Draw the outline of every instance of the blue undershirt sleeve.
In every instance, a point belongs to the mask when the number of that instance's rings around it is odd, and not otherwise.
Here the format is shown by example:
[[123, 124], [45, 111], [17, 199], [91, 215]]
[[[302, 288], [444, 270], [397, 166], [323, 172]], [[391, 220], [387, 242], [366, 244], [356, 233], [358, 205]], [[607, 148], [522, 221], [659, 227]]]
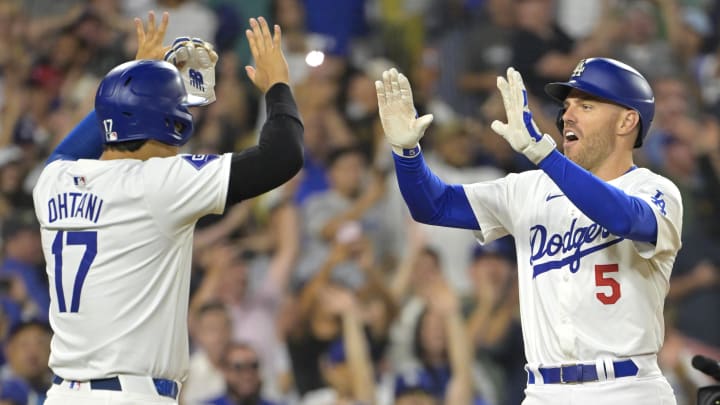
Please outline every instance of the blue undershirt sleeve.
[[600, 179], [562, 155], [559, 151], [555, 150], [550, 155], [540, 162], [539, 167], [554, 181], [567, 197], [571, 201], [587, 216], [613, 234], [636, 241], [655, 243], [657, 239], [658, 230], [656, 218], [650, 206], [642, 199], [632, 196]]
[[434, 174], [425, 163], [422, 154], [411, 158], [401, 157], [393, 153], [397, 177], [400, 190], [413, 218], [418, 222], [434, 225], [467, 229], [479, 230], [480, 228], [463, 188], [461, 185], [449, 185], [445, 183]]
[[64, 138], [47, 159], [46, 165], [56, 160], [96, 159], [100, 157], [103, 151], [103, 145], [102, 134], [98, 125], [97, 119], [94, 109]]

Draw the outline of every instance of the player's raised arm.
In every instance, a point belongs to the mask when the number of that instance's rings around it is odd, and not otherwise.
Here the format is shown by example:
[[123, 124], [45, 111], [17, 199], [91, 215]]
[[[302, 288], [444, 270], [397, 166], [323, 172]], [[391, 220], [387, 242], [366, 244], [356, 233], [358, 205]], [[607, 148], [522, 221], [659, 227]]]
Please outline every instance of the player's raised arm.
[[264, 17], [250, 18], [250, 29], [245, 31], [256, 66], [246, 66], [246, 72], [255, 85], [264, 93], [267, 111], [267, 119], [262, 128], [258, 145], [233, 155], [227, 200], [227, 204], [235, 203], [264, 193], [286, 182], [298, 173], [303, 164], [303, 148], [302, 141], [304, 129], [295, 101], [289, 86], [289, 73], [288, 66], [281, 48], [281, 29], [276, 24], [272, 33]]
[[[603, 170], [593, 167], [582, 167], [561, 154], [555, 147], [555, 143], [550, 136], [541, 132], [534, 122], [528, 106], [527, 93], [520, 73], [511, 67], [507, 71], [507, 78], [498, 77], [498, 86], [505, 106], [508, 122], [494, 121], [491, 126], [493, 130], [507, 140], [516, 151], [522, 153], [543, 170], [584, 214], [613, 234], [633, 240], [656, 243], [658, 231], [657, 222], [650, 205], [642, 199], [628, 194], [593, 174]], [[631, 169], [633, 160], [629, 159], [622, 171], [611, 174], [607, 180], [612, 179]]]
[[424, 162], [419, 142], [433, 118], [432, 114], [417, 118], [413, 102], [412, 90], [408, 79], [394, 68], [383, 72], [382, 79], [375, 82], [381, 121], [386, 137], [392, 147], [399, 187], [412, 216], [416, 221], [429, 224], [472, 229], [480, 229], [462, 185], [448, 185], [436, 176]]
[[[47, 163], [58, 160], [98, 159], [103, 151], [103, 134], [94, 109], [65, 137], [48, 158]], [[146, 27], [140, 18], [134, 18], [138, 43], [138, 49], [136, 53], [136, 60], [145, 59], [161, 59], [169, 47], [162, 46], [169, 19], [168, 12], [163, 13], [160, 25], [156, 24], [154, 11], [149, 11], [147, 25]]]

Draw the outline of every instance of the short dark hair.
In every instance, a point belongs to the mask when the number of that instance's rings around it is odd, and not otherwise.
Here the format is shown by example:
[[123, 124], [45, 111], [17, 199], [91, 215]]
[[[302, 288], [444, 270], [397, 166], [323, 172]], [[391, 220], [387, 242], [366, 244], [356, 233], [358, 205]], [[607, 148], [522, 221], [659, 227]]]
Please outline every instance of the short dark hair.
[[346, 155], [355, 154], [360, 155], [366, 161], [368, 161], [368, 155], [362, 148], [357, 145], [347, 145], [349, 146], [344, 146], [333, 149], [328, 153], [326, 160], [326, 166], [329, 168], [333, 166], [338, 160]]
[[34, 213], [29, 210], [15, 210], [9, 218], [2, 223], [2, 239], [5, 241], [12, 238], [23, 231], [39, 231], [40, 226], [36, 218]]
[[134, 140], [122, 142], [112, 143], [106, 144], [105, 147], [107, 150], [111, 150], [127, 152], [134, 152], [138, 150], [143, 146], [144, 146], [148, 139], [143, 140]]
[[6, 340], [8, 342], [24, 330], [29, 329], [35, 327], [39, 328], [50, 335], [53, 333], [51, 328], [49, 324], [40, 320], [35, 319], [31, 320], [23, 321], [17, 323], [12, 326], [8, 332]]

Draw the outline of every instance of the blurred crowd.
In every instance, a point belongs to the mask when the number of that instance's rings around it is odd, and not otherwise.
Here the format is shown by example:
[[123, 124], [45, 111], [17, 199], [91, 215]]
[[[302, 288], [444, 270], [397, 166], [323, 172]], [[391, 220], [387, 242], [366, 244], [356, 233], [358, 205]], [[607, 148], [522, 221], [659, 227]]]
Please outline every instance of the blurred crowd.
[[673, 271], [666, 309], [666, 341], [659, 360], [682, 405], [694, 405], [696, 389], [714, 382], [689, 365], [695, 353], [720, 360], [720, 2], [703, 0], [287, 0], [0, 0], [0, 221], [2, 244], [0, 275], [0, 404], [40, 404], [52, 378], [49, 367], [48, 285], [31, 195], [33, 186], [46, 157], [75, 124], [91, 110], [97, 83], [112, 67], [134, 57], [136, 44], [132, 16], [144, 17], [148, 10], [171, 13], [166, 43], [178, 36], [199, 37], [213, 42], [221, 58], [217, 67], [216, 103], [193, 111], [197, 129], [185, 153], [235, 152], [254, 144], [264, 119], [263, 99], [244, 74], [243, 65], [252, 64], [244, 34], [249, 18], [262, 15], [281, 26], [292, 85], [305, 125], [305, 167], [293, 181], [270, 193], [226, 209], [225, 215], [201, 219], [195, 237], [189, 327], [191, 347], [190, 374], [182, 389], [181, 404], [378, 404], [519, 405], [526, 382], [513, 242], [508, 238], [480, 247], [471, 232], [413, 224], [396, 187], [391, 154], [382, 134], [373, 82], [384, 69], [395, 66], [410, 77], [419, 114], [433, 113], [436, 119], [421, 143], [430, 168], [448, 183], [467, 183], [494, 179], [534, 167], [488, 128], [491, 121], [505, 116], [494, 79], [510, 65], [523, 73], [539, 127], [557, 138], [556, 108], [541, 90], [546, 82], [566, 80], [580, 59], [592, 56], [614, 57], [639, 69], [655, 90], [656, 114], [644, 146], [636, 152], [635, 162], [671, 178], [681, 190], [684, 206], [683, 246]]

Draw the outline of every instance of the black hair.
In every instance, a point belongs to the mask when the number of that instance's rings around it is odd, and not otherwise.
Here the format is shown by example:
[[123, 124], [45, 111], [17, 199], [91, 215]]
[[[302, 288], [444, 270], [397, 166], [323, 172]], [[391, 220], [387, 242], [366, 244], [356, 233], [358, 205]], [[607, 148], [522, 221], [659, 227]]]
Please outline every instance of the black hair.
[[[429, 362], [426, 350], [422, 341], [422, 332], [423, 322], [430, 312], [430, 309], [426, 306], [418, 317], [414, 328], [413, 351], [415, 358], [419, 361], [423, 368], [427, 372], [434, 387], [440, 387], [442, 384], [442, 379], [440, 375], [433, 365]], [[429, 392], [432, 392], [432, 388], [427, 386], [422, 389]], [[444, 355], [447, 360], [447, 341]]]
[[142, 140], [134, 140], [122, 142], [114, 143], [109, 143], [104, 146], [108, 150], [112, 150], [126, 152], [134, 152], [138, 150], [146, 144], [147, 139]]
[[5, 243], [16, 235], [24, 231], [39, 231], [40, 226], [33, 212], [27, 209], [20, 209], [13, 211], [11, 216], [3, 222], [1, 227], [2, 231], [0, 233]]
[[361, 155], [366, 162], [367, 162], [369, 158], [365, 150], [358, 145], [352, 144], [353, 145], [344, 146], [333, 149], [329, 152], [326, 158], [326, 167], [330, 168], [341, 158], [346, 155], [352, 154], [356, 154]]
[[11, 340], [20, 333], [25, 330], [35, 327], [39, 328], [50, 335], [53, 333], [51, 328], [49, 324], [40, 320], [34, 319], [20, 322], [13, 325], [8, 332], [6, 342]]

